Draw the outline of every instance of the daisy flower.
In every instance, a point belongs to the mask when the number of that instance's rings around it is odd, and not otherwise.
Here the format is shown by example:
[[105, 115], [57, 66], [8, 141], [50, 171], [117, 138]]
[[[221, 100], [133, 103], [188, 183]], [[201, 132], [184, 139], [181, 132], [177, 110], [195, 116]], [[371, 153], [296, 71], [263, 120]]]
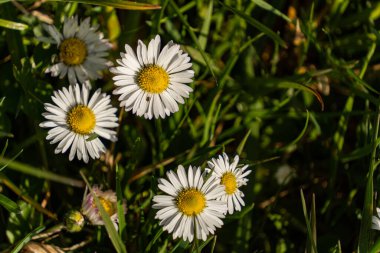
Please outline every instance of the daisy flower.
[[[106, 212], [109, 216], [116, 229], [118, 229], [118, 221], [117, 204], [117, 200], [116, 193], [110, 190], [104, 192], [100, 190], [100, 188], [96, 186], [92, 187], [93, 192], [98, 198], [102, 206]], [[83, 215], [89, 220], [92, 225], [104, 225], [104, 222], [98, 209], [94, 198], [90, 191], [87, 195], [87, 187], [86, 189], [82, 204], [81, 210]], [[123, 205], [124, 211], [126, 212], [125, 202]]]
[[150, 119], [159, 117], [164, 118], [179, 110], [178, 103], [183, 104], [184, 98], [188, 98], [192, 88], [185, 84], [191, 83], [195, 72], [191, 69], [192, 65], [189, 55], [181, 50], [179, 45], [170, 42], [160, 51], [160, 37], [158, 34], [147, 46], [139, 40], [136, 55], [130, 45], [125, 45], [126, 53], [121, 53], [121, 59], [116, 60], [119, 65], [109, 70], [116, 75], [113, 78], [117, 87], [113, 93], [119, 95], [120, 107], [124, 106], [126, 111], [131, 111], [135, 114]]
[[103, 58], [109, 55], [107, 51], [111, 48], [111, 44], [105, 39], [103, 39], [103, 34], [96, 32], [97, 27], [90, 27], [90, 18], [86, 18], [82, 23], [78, 24], [77, 17], [66, 18], [63, 25], [63, 33], [60, 33], [54, 25], [43, 25], [44, 29], [48, 32], [51, 37], [50, 42], [56, 44], [58, 49], [58, 58], [59, 62], [47, 69], [45, 73], [51, 73], [52, 76], [58, 76], [62, 78], [67, 75], [69, 80], [70, 84], [81, 83], [89, 83], [89, 80], [93, 80], [101, 77], [99, 72], [107, 67], [107, 60]]
[[196, 230], [196, 238], [206, 240], [209, 233], [214, 234], [215, 230], [223, 225], [223, 220], [227, 208], [226, 203], [215, 199], [224, 194], [224, 187], [218, 184], [218, 181], [212, 176], [204, 180], [200, 167], [189, 167], [187, 173], [182, 165], [179, 165], [176, 173], [172, 171], [166, 173], [168, 180], [162, 178], [158, 179], [158, 187], [166, 194], [154, 196], [153, 201], [153, 208], [160, 209], [156, 214], [155, 218], [160, 220], [160, 225], [162, 225], [163, 229], [173, 234], [173, 240], [180, 236], [186, 241], [192, 242]]
[[64, 153], [70, 148], [69, 158], [70, 162], [76, 155], [78, 160], [82, 160], [87, 163], [90, 155], [91, 159], [99, 158], [101, 154], [105, 152], [106, 148], [97, 136], [113, 141], [117, 141], [116, 131], [110, 129], [118, 127], [118, 119], [114, 113], [118, 110], [110, 105], [110, 96], [103, 93], [98, 89], [89, 100], [89, 88], [83, 84], [82, 89], [77, 85], [70, 85], [68, 89], [64, 87], [62, 90], [54, 91], [52, 98], [54, 104], [48, 103], [44, 104], [46, 112], [42, 114], [47, 121], [40, 123], [40, 127], [47, 128], [53, 128], [48, 131], [47, 139], [52, 144], [59, 143], [55, 150], [55, 154]]
[[217, 159], [213, 158], [212, 160], [207, 162], [210, 168], [205, 170], [210, 171], [217, 179], [220, 184], [225, 186], [225, 190], [224, 195], [220, 196], [218, 199], [226, 202], [228, 207], [228, 213], [231, 214], [235, 211], [241, 211], [241, 206], [244, 206], [245, 204], [243, 200], [244, 195], [242, 191], [239, 190], [239, 186], [246, 185], [248, 181], [245, 177], [251, 173], [251, 170], [245, 171], [247, 169], [248, 165], [238, 167], [239, 157], [238, 155], [235, 156], [234, 161], [230, 164], [228, 156], [224, 152], [222, 156], [221, 154]]
[[380, 208], [376, 208], [377, 214], [377, 216], [372, 216], [372, 229], [379, 230], [380, 230]]

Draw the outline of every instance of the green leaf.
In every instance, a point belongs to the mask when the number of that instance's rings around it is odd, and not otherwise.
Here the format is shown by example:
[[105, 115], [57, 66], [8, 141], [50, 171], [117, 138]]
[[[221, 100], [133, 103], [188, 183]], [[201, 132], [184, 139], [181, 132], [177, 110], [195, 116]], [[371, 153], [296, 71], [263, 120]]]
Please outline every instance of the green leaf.
[[285, 48], [287, 48], [287, 46], [284, 40], [283, 40], [274, 32], [269, 28], [263, 24], [249, 16], [243, 12], [225, 4], [221, 1], [219, 1], [219, 3], [229, 10], [238, 15], [245, 20], [250, 24], [259, 30], [264, 33], [273, 40], [280, 45]]
[[10, 212], [20, 212], [20, 210], [17, 204], [13, 201], [4, 195], [0, 193], [0, 205], [7, 209]]
[[28, 28], [28, 25], [27, 25], [20, 23], [8, 20], [2, 19], [0, 19], [0, 27], [2, 27], [14, 30], [24, 30]]
[[39, 226], [31, 232], [26, 235], [23, 239], [18, 242], [16, 246], [11, 252], [12, 253], [16, 253], [20, 251], [32, 238], [34, 236], [40, 233], [41, 232], [45, 229], [45, 226]]
[[124, 244], [119, 236], [117, 231], [112, 222], [109, 215], [108, 214], [105, 210], [99, 199], [93, 191], [87, 179], [82, 171], [80, 171], [80, 173], [88, 188], [89, 188], [92, 195], [95, 201], [96, 206], [100, 212], [103, 221], [107, 232], [110, 239], [114, 247], [118, 253], [125, 253], [127, 252], [125, 247]]
[[98, 137], [99, 136], [95, 133], [91, 133], [93, 134], [89, 135], [87, 139], [86, 140], [85, 138], [86, 142], [88, 142], [92, 141]]
[[282, 18], [286, 21], [290, 23], [293, 21], [287, 16], [278, 10], [268, 3], [262, 0], [250, 0], [253, 2], [263, 9], [267, 10], [278, 16]]

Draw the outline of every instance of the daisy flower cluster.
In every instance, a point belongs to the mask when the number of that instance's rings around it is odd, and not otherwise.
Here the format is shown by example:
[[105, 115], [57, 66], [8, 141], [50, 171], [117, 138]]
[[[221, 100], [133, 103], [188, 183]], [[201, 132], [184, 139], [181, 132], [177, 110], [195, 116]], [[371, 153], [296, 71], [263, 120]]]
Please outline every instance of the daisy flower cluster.
[[[52, 144], [58, 143], [54, 153], [64, 153], [69, 150], [69, 158], [70, 162], [75, 157], [87, 163], [90, 159], [97, 159], [107, 150], [99, 138], [113, 142], [117, 141], [116, 130], [119, 125], [116, 115], [117, 109], [112, 106], [110, 96], [105, 94], [98, 90], [90, 97], [91, 80], [101, 77], [101, 71], [108, 67], [106, 58], [110, 45], [107, 39], [103, 39], [103, 34], [96, 32], [98, 27], [91, 27], [89, 17], [79, 24], [76, 16], [65, 20], [62, 34], [54, 25], [43, 25], [50, 37], [43, 39], [57, 45], [58, 62], [45, 71], [63, 79], [67, 74], [70, 85], [54, 92], [52, 97], [53, 103], [45, 103], [46, 112], [42, 114], [46, 120], [39, 125], [44, 128], [50, 128], [46, 139]], [[182, 51], [177, 43], [170, 42], [161, 49], [161, 40], [158, 34], [147, 46], [139, 39], [136, 54], [129, 45], [125, 45], [125, 51], [117, 61], [118, 66], [110, 68], [111, 72], [115, 74], [113, 78], [116, 88], [112, 93], [119, 96], [120, 106], [138, 116], [142, 116], [147, 119], [158, 118], [164, 118], [179, 110], [178, 104], [183, 104], [193, 90], [188, 84], [193, 81], [194, 73], [188, 54]]]
[[252, 171], [246, 170], [249, 165], [238, 165], [239, 160], [239, 156], [236, 156], [231, 164], [227, 155], [224, 153], [217, 158], [214, 158], [207, 162], [209, 167], [202, 172], [201, 168], [189, 166], [187, 170], [180, 164], [176, 172], [170, 171], [166, 172], [167, 179], [160, 177], [158, 187], [164, 194], [154, 196], [153, 201], [153, 208], [159, 209], [155, 217], [160, 220], [160, 224], [164, 230], [173, 233], [173, 239], [182, 238], [186, 241], [192, 242], [194, 238], [206, 240], [208, 235], [215, 233], [216, 228], [220, 228], [227, 213], [231, 214], [235, 211], [240, 211], [245, 204], [243, 200], [244, 194], [239, 190], [240, 186], [245, 185], [248, 181], [247, 177]]
[[[76, 158], [88, 163], [90, 159], [98, 159], [107, 151], [102, 139], [113, 142], [117, 141], [117, 132], [120, 122], [116, 115], [117, 109], [111, 104], [111, 96], [101, 92], [101, 89], [91, 92], [91, 81], [101, 77], [101, 73], [110, 65], [106, 59], [111, 45], [97, 30], [97, 26], [91, 26], [89, 17], [78, 23], [77, 17], [65, 19], [62, 33], [53, 25], [45, 25], [44, 28], [51, 37], [44, 40], [57, 45], [57, 52], [54, 64], [45, 71], [61, 78], [68, 77], [69, 85], [53, 92], [52, 103], [45, 103], [44, 121], [40, 123], [40, 127], [49, 129], [46, 139], [52, 144], [57, 144], [55, 154], [68, 152], [69, 160]], [[195, 238], [204, 240], [222, 226], [225, 216], [240, 210], [245, 204], [243, 200], [244, 194], [239, 188], [247, 183], [247, 176], [251, 171], [247, 169], [248, 165], [242, 166], [238, 164], [240, 156], [235, 156], [231, 164], [227, 155], [223, 154], [207, 162], [207, 167], [203, 170], [199, 167], [189, 166], [186, 170], [181, 164], [175, 172], [169, 170], [166, 174], [167, 178], [160, 178], [158, 187], [163, 193], [153, 197], [153, 208], [158, 209], [156, 216], [164, 230], [173, 233], [173, 238], [180, 238], [191, 242]], [[176, 44], [171, 41], [161, 48], [161, 38], [158, 34], [147, 45], [139, 40], [135, 52], [130, 45], [125, 45], [125, 52], [121, 52], [115, 66], [108, 68], [112, 74], [115, 87], [113, 94], [118, 96], [120, 106], [126, 111], [148, 119], [166, 118], [179, 110], [179, 105], [183, 104], [193, 90], [189, 84], [193, 82], [194, 74], [190, 57]], [[66, 228], [72, 232], [80, 231], [87, 220], [92, 225], [105, 225], [94, 201], [94, 194], [98, 198], [102, 206], [111, 219], [116, 229], [118, 221], [116, 194], [111, 191], [101, 191], [100, 187], [94, 186], [91, 193], [85, 193], [80, 211], [71, 212], [65, 217]]]

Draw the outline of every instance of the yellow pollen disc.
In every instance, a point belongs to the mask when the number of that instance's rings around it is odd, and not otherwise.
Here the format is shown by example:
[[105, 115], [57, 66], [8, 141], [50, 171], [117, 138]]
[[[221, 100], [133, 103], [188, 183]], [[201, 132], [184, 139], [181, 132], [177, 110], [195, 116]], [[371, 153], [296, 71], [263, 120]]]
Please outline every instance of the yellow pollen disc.
[[[102, 197], [97, 196], [99, 197], [98, 198], [102, 206], [108, 215], [111, 216], [116, 213], [116, 210], [114, 206], [111, 201], [108, 200]], [[93, 207], [96, 208], [95, 200], [92, 204]]]
[[198, 190], [197, 190], [193, 188], [189, 188], [191, 189], [186, 189], [180, 192], [176, 200], [178, 209], [183, 213], [188, 216], [196, 215], [202, 212], [205, 207], [206, 203], [206, 200], [204, 194]]
[[221, 179], [221, 184], [225, 186], [225, 190], [228, 195], [232, 194], [236, 191], [237, 187], [237, 183], [236, 178], [234, 174], [230, 172], [225, 172], [227, 173], [224, 173]]
[[72, 131], [79, 134], [86, 135], [90, 134], [94, 128], [96, 123], [96, 119], [95, 115], [92, 111], [91, 109], [86, 106], [82, 105], [78, 105], [73, 108], [72, 108], [68, 114], [67, 119], [67, 123]]
[[76, 212], [69, 218], [71, 218], [76, 222], [82, 222], [83, 218], [82, 214], [80, 212]]
[[169, 76], [167, 72], [161, 67], [156, 65], [149, 65], [144, 67], [140, 70], [140, 71], [137, 76], [137, 80], [140, 87], [142, 89], [145, 91], [152, 93], [160, 93], [162, 92], [168, 87], [169, 83]]
[[59, 47], [60, 54], [59, 52], [60, 60], [63, 62], [67, 65], [77, 65], [82, 64], [85, 59], [87, 55], [87, 49], [86, 45], [82, 40], [75, 38], [69, 38], [64, 40], [63, 40]]

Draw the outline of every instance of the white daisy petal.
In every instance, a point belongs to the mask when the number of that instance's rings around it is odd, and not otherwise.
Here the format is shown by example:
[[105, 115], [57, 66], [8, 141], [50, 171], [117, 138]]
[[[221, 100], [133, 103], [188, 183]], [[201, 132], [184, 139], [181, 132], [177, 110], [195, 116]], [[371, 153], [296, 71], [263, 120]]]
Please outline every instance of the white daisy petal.
[[52, 66], [45, 71], [53, 76], [58, 76], [62, 78], [67, 75], [69, 80], [70, 84], [83, 83], [90, 85], [89, 81], [101, 77], [99, 72], [107, 67], [107, 60], [102, 57], [106, 57], [111, 46], [107, 40], [103, 39], [103, 35], [97, 32], [97, 27], [90, 27], [90, 19], [88, 18], [78, 24], [77, 17], [72, 17], [70, 18], [66, 18], [63, 25], [62, 33], [60, 33], [54, 25], [43, 25], [43, 27], [54, 40], [57, 44], [58, 52], [57, 52], [59, 63]]
[[40, 123], [40, 127], [47, 128], [52, 128], [48, 133], [46, 139], [51, 140], [51, 144], [59, 143], [54, 153], [64, 153], [70, 149], [69, 154], [70, 162], [76, 155], [78, 159], [88, 163], [89, 157], [93, 159], [100, 157], [100, 154], [105, 152], [105, 148], [99, 138], [88, 141], [89, 137], [94, 133], [106, 139], [113, 141], [117, 141], [116, 133], [113, 129], [118, 127], [117, 118], [115, 114], [118, 109], [111, 107], [110, 101], [110, 97], [103, 94], [99, 90], [95, 92], [88, 104], [89, 94], [89, 90], [88, 86], [75, 84], [75, 86], [69, 86], [69, 89], [65, 88], [54, 92], [52, 99], [55, 104], [45, 103], [45, 108], [46, 112], [42, 114], [47, 121]]
[[[216, 228], [221, 226], [223, 223], [221, 219], [227, 211], [227, 204], [224, 202], [209, 198], [207, 192], [213, 191], [217, 186], [222, 193], [224, 188], [216, 183], [216, 185], [208, 180], [207, 185], [203, 184], [203, 177], [200, 168], [190, 166], [187, 170], [180, 164], [176, 172], [170, 171], [166, 173], [169, 180], [161, 178], [158, 181], [158, 188], [164, 191], [165, 195], [157, 195], [153, 197], [153, 208], [159, 209], [156, 214], [155, 218], [160, 220], [160, 224], [164, 230], [173, 233], [173, 239], [179, 237], [186, 241], [192, 242], [195, 237], [202, 240], [207, 240], [207, 236], [214, 233]], [[215, 178], [210, 179], [215, 181]]]
[[125, 53], [121, 53], [121, 58], [115, 62], [120, 65], [109, 70], [116, 75], [113, 78], [117, 87], [113, 93], [119, 95], [120, 107], [124, 106], [126, 111], [130, 111], [139, 116], [143, 116], [148, 119], [157, 118], [164, 118], [179, 110], [178, 103], [182, 104], [185, 102], [184, 98], [188, 98], [193, 89], [185, 84], [191, 83], [195, 72], [191, 70], [192, 64], [187, 54], [183, 52], [177, 44], [170, 42], [160, 51], [160, 36], [158, 35], [146, 45], [140, 39], [135, 53], [129, 45], [125, 45]]
[[211, 171], [211, 175], [217, 178], [218, 182], [225, 187], [225, 191], [221, 194], [216, 190], [210, 192], [209, 194], [216, 198], [217, 200], [226, 201], [228, 208], [228, 213], [231, 214], [235, 211], [241, 211], [241, 206], [244, 206], [245, 204], [242, 198], [244, 195], [239, 189], [240, 186], [245, 185], [249, 180], [245, 177], [250, 174], [252, 170], [245, 171], [249, 165], [242, 166], [238, 164], [239, 160], [239, 156], [236, 155], [232, 163], [231, 164], [227, 155], [224, 153], [216, 158], [217, 159], [213, 158], [209, 161], [207, 163], [210, 168], [206, 168], [207, 171]]

